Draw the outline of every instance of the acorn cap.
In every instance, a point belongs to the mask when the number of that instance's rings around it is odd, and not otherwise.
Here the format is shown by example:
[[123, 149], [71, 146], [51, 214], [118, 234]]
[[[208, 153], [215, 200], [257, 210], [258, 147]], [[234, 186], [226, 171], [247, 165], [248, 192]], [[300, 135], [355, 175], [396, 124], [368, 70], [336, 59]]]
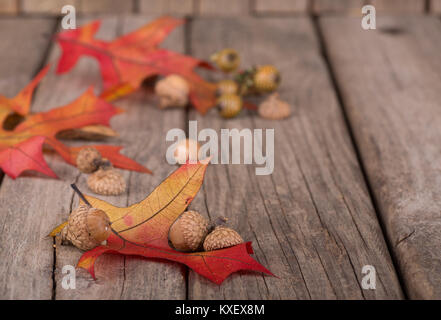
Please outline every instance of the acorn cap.
[[119, 195], [125, 192], [126, 188], [126, 184], [122, 175], [117, 171], [111, 166], [106, 166], [100, 167], [100, 169], [89, 176], [87, 182], [89, 189], [97, 194], [104, 195]]
[[242, 237], [234, 230], [230, 228], [221, 226], [217, 226], [205, 239], [204, 244], [203, 242], [203, 247], [205, 251], [210, 251], [230, 247], [242, 243], [243, 241]]
[[98, 246], [110, 236], [111, 231], [110, 224], [110, 220], [105, 212], [99, 209], [89, 207], [88, 205], [82, 204], [69, 215], [68, 223], [61, 233], [63, 241], [68, 241], [81, 250], [90, 250]]
[[155, 93], [159, 96], [160, 100], [160, 108], [175, 107], [185, 107], [188, 103], [188, 99], [190, 88], [188, 82], [182, 77], [176, 74], [172, 74], [157, 82], [155, 86]]
[[97, 170], [99, 167], [102, 157], [99, 151], [96, 149], [92, 147], [87, 147], [80, 150], [76, 158], [76, 163], [77, 167], [81, 172], [86, 173], [91, 173]]
[[275, 120], [279, 120], [288, 117], [291, 113], [291, 108], [289, 104], [284, 101], [279, 99], [278, 92], [271, 95], [264, 101], [259, 105], [258, 112], [261, 117], [267, 119]]
[[176, 250], [185, 252], [196, 251], [200, 248], [208, 232], [208, 221], [201, 215], [195, 211], [186, 211], [174, 222], [170, 228], [169, 233], [169, 239], [171, 243]]

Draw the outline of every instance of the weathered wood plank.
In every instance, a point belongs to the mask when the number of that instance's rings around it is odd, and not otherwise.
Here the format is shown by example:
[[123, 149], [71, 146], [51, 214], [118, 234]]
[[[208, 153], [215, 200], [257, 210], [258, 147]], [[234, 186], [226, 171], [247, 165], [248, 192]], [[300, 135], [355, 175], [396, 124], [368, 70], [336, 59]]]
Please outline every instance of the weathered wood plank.
[[20, 11], [23, 13], [30, 14], [37, 13], [41, 14], [41, 13], [45, 14], [62, 15], [61, 10], [63, 6], [67, 5], [71, 5], [79, 9], [80, 0], [41, 0], [37, 1], [33, 0], [22, 0], [20, 3]]
[[165, 0], [161, 1], [153, 0], [139, 0], [139, 9], [141, 13], [150, 14], [176, 14], [183, 15], [187, 14], [189, 15], [194, 13], [195, 5], [195, 0]]
[[431, 0], [430, 5], [430, 12], [433, 13], [437, 14], [441, 13], [441, 0]]
[[[246, 240], [252, 240], [257, 259], [280, 278], [264, 277], [259, 274], [235, 273], [220, 286], [213, 285], [190, 270], [188, 291], [190, 299], [333, 299], [337, 298], [396, 299], [403, 297], [378, 221], [367, 191], [335, 94], [332, 89], [325, 65], [319, 53], [319, 48], [310, 19], [301, 17], [292, 19], [280, 18], [196, 19], [192, 25], [191, 46], [196, 57], [206, 57], [219, 48], [232, 47], [240, 51], [245, 68], [255, 64], [274, 63], [282, 70], [283, 83], [280, 92], [282, 97], [294, 105], [292, 117], [283, 121], [267, 121], [247, 114], [228, 121], [222, 120], [214, 110], [204, 117], [192, 112], [189, 117], [197, 120], [199, 128], [212, 128], [218, 132], [222, 128], [275, 128], [275, 170], [271, 176], [256, 176], [252, 165], [212, 165], [208, 168], [203, 188], [192, 206], [213, 219], [224, 215]], [[374, 265], [378, 274], [376, 290], [362, 290], [360, 285], [363, 265]]]
[[86, 0], [80, 0], [80, 11], [83, 13], [113, 13], [117, 14], [122, 13], [128, 13], [133, 12], [134, 8], [134, 1], [132, 0], [119, 1], [111, 0], [92, 0], [94, 1]]
[[359, 14], [360, 16], [362, 6], [367, 2], [364, 0], [313, 0], [313, 6], [312, 10], [314, 14], [334, 13]]
[[[44, 190], [39, 189], [40, 185], [35, 185], [36, 189], [29, 189], [24, 179], [15, 181], [5, 176], [0, 192], [0, 299], [32, 298], [50, 299], [52, 294], [52, 275], [53, 254], [50, 243], [42, 238], [47, 234], [41, 219], [47, 217], [45, 210], [50, 199]], [[11, 97], [18, 93], [32, 78], [42, 63], [55, 26], [55, 20], [49, 19], [29, 19], [15, 18], [15, 19], [0, 19], [0, 94]], [[37, 207], [28, 207], [30, 201]], [[47, 244], [46, 250], [41, 249]]]
[[369, 3], [375, 6], [377, 13], [382, 14], [395, 14], [414, 13], [418, 13], [422, 14], [425, 10], [425, 0], [369, 0]]
[[301, 12], [305, 13], [308, 9], [308, 0], [275, 0], [271, 1], [263, 0], [256, 0], [254, 3], [254, 11], [259, 14], [276, 13], [297, 13]]
[[[53, 249], [51, 239], [44, 238], [53, 227], [67, 218], [68, 214], [77, 204], [77, 198], [69, 187], [70, 183], [75, 182], [87, 194], [86, 176], [54, 156], [48, 158], [49, 164], [59, 176], [60, 180], [34, 177], [30, 178], [20, 178], [16, 181], [6, 181], [0, 190], [0, 199], [3, 209], [8, 211], [0, 217], [10, 221], [4, 224], [2, 236], [9, 236], [2, 244], [9, 243], [7, 259], [0, 259], [8, 262], [6, 272], [2, 273], [8, 280], [2, 280], [6, 297], [27, 298], [51, 298], [52, 290]], [[66, 290], [62, 288], [62, 266], [67, 265], [75, 265], [82, 253], [76, 248], [58, 245], [56, 251], [55, 289], [54, 294], [56, 299], [185, 299], [185, 270], [181, 265], [106, 254], [97, 261], [96, 271], [98, 279], [95, 283], [84, 270], [77, 271], [76, 290]], [[102, 197], [115, 205], [123, 206], [141, 200], [175, 168], [165, 164], [165, 132], [170, 128], [184, 128], [185, 112], [181, 110], [163, 111], [156, 108], [153, 101], [142, 92], [132, 97], [115, 103], [127, 111], [111, 122], [120, 134], [119, 138], [111, 143], [125, 146], [124, 153], [142, 163], [154, 171], [154, 176], [123, 171], [129, 187], [126, 194], [118, 197]], [[96, 62], [89, 58], [83, 58], [73, 70], [65, 75], [48, 74], [38, 90], [33, 107], [33, 111], [46, 110], [72, 101], [90, 85], [100, 83], [99, 73]], [[98, 37], [109, 40], [153, 20], [147, 17], [130, 17], [124, 18], [104, 18]], [[183, 52], [184, 46], [183, 28], [174, 32], [164, 45]], [[54, 44], [49, 60], [55, 62], [59, 55], [59, 49]], [[18, 275], [25, 279], [29, 278], [29, 285], [24, 285]], [[27, 252], [33, 252], [29, 259], [22, 256]], [[11, 291], [11, 284], [18, 287]], [[37, 295], [44, 290], [45, 295]], [[22, 237], [23, 229], [27, 232]], [[31, 290], [28, 286], [37, 287]], [[38, 283], [45, 281], [44, 285]], [[26, 272], [26, 277], [21, 276]]]
[[377, 31], [362, 31], [357, 19], [331, 17], [320, 20], [331, 62], [335, 71], [338, 85], [341, 89], [344, 103], [367, 174], [369, 181], [378, 204], [381, 216], [387, 231], [389, 241], [397, 259], [409, 298], [441, 298], [441, 214], [441, 182], [439, 178], [440, 164], [441, 115], [438, 108], [441, 97], [441, 62], [439, 54], [441, 50], [441, 21], [433, 17], [382, 18], [377, 20]]
[[250, 0], [226, 0], [222, 1], [212, 0], [199, 0], [199, 6], [196, 11], [201, 15], [222, 16], [240, 15], [241, 16], [249, 14], [250, 10]]
[[0, 2], [0, 14], [17, 14], [18, 10], [18, 1], [16, 0], [4, 0]]

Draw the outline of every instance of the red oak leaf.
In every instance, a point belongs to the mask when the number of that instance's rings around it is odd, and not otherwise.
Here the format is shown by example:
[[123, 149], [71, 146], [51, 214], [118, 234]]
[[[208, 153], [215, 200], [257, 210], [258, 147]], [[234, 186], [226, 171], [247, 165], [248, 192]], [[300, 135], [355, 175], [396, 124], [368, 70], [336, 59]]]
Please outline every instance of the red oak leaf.
[[[27, 87], [14, 98], [10, 99], [0, 96], [0, 123], [4, 122], [9, 114], [15, 112], [26, 116], [24, 121], [10, 131], [0, 128], [0, 166], [6, 174], [14, 179], [27, 170], [37, 171], [52, 177], [57, 177], [44, 160], [42, 149], [44, 143], [51, 145], [54, 149], [60, 153], [67, 162], [74, 164], [76, 155], [81, 147], [72, 148], [66, 146], [56, 139], [56, 134], [64, 130], [81, 128], [90, 125], [103, 125], [108, 126], [110, 119], [121, 111], [102, 99], [95, 96], [92, 87], [74, 101], [65, 106], [56, 108], [46, 112], [28, 114], [33, 91], [36, 86], [43, 76], [48, 72], [46, 66]], [[109, 146], [99, 146], [99, 148], [110, 161], [114, 161], [117, 166], [127, 169], [145, 172], [151, 172], [130, 159], [119, 154], [120, 148]]]
[[204, 161], [196, 164], [185, 164], [173, 173], [165, 180], [145, 199], [127, 208], [118, 208], [104, 201], [91, 197], [85, 197], [93, 207], [101, 209], [107, 213], [111, 221], [112, 234], [107, 240], [107, 246], [101, 246], [84, 253], [78, 263], [78, 267], [85, 268], [95, 279], [94, 265], [97, 258], [104, 253], [114, 253], [126, 255], [139, 255], [145, 257], [166, 259], [184, 264], [203, 276], [220, 285], [230, 274], [239, 270], [249, 270], [261, 272], [272, 275], [270, 271], [261, 265], [250, 256], [253, 252], [250, 242], [237, 245], [233, 247], [207, 252], [185, 253], [177, 251], [170, 247], [168, 240], [169, 229], [172, 224], [187, 207], [200, 189], [208, 162]]
[[190, 86], [190, 100], [197, 110], [203, 114], [210, 108], [215, 105], [215, 85], [202, 79], [194, 70], [198, 66], [211, 69], [210, 65], [203, 61], [171, 51], [157, 47], [173, 29], [182, 24], [185, 20], [168, 17], [162, 17], [135, 31], [110, 42], [95, 39], [94, 36], [100, 25], [100, 21], [93, 22], [75, 30], [64, 31], [56, 36], [62, 50], [62, 55], [58, 63], [57, 72], [62, 73], [69, 71], [83, 55], [94, 57], [99, 63], [104, 86], [103, 98], [109, 101], [130, 93], [139, 88], [141, 84], [146, 78], [157, 75], [179, 74], [187, 80]]

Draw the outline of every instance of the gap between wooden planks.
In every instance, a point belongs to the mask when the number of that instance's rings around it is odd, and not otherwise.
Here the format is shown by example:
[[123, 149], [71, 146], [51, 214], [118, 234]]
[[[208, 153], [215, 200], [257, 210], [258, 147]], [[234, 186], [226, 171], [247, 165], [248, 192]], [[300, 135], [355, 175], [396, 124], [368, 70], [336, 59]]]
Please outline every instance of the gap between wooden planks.
[[[260, 64], [273, 63], [282, 71], [281, 96], [293, 105], [293, 117], [283, 121], [267, 121], [246, 112], [234, 120], [222, 120], [214, 109], [204, 117], [191, 110], [189, 118], [198, 120], [199, 129], [212, 128], [218, 131], [222, 128], [275, 128], [275, 168], [272, 176], [255, 176], [253, 167], [237, 165], [213, 165], [208, 169], [202, 190], [193, 203], [193, 207], [213, 219], [219, 216], [226, 216], [231, 224], [246, 240], [252, 240], [257, 259], [276, 274], [279, 278], [238, 273], [231, 276], [219, 288], [190, 270], [188, 287], [189, 299], [379, 299], [398, 299], [403, 297], [393, 265], [364, 181], [334, 92], [331, 85], [325, 64], [319, 53], [318, 41], [309, 18], [194, 19], [191, 29], [191, 53], [197, 57], [207, 57], [214, 51], [227, 47], [236, 48], [241, 54], [244, 67]], [[374, 265], [378, 276], [377, 290], [363, 290], [360, 286], [363, 265]]]
[[377, 20], [377, 30], [364, 31], [360, 28], [358, 19], [335, 17], [320, 19], [327, 50], [362, 160], [384, 224], [386, 228], [389, 242], [397, 261], [409, 298], [441, 299], [441, 293], [441, 163], [440, 159], [441, 121], [440, 105], [441, 99], [441, 21], [433, 17], [408, 17], [382, 18]]

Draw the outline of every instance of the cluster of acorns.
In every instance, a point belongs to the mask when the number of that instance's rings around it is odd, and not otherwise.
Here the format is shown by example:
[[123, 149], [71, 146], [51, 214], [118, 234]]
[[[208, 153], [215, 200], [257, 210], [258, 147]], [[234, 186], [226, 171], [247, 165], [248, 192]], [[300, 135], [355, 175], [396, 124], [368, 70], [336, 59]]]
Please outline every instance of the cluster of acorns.
[[[221, 115], [226, 118], [232, 118], [238, 115], [241, 111], [243, 107], [242, 96], [267, 94], [275, 91], [278, 87], [281, 81], [281, 76], [279, 71], [274, 65], [261, 65], [239, 72], [234, 75], [234, 80], [230, 79], [221, 80], [217, 84], [217, 96], [218, 94], [217, 106]], [[286, 118], [290, 115], [291, 111], [289, 104], [279, 99], [278, 94], [272, 94], [258, 106], [258, 112], [261, 117], [274, 120]], [[212, 55], [211, 59], [220, 69], [226, 73], [231, 73], [236, 71], [240, 64], [240, 55], [233, 49], [224, 49]]]
[[[210, 251], [230, 247], [241, 243], [244, 241], [237, 232], [230, 228], [223, 226], [210, 227], [207, 220], [195, 211], [186, 211], [173, 223], [169, 230], [169, 241], [174, 249], [183, 252], [195, 252], [201, 250]], [[104, 211], [92, 207], [84, 198], [80, 192], [76, 188], [85, 203], [82, 204], [70, 214], [66, 225], [61, 231], [61, 239], [64, 244], [72, 244], [78, 248], [85, 251], [90, 250], [100, 245], [105, 245], [107, 240], [111, 233], [111, 223], [109, 217]]]
[[[272, 65], [261, 65], [238, 73], [234, 75], [234, 79], [226, 79], [218, 82], [216, 91], [217, 97], [216, 105], [221, 116], [225, 118], [232, 118], [238, 115], [244, 107], [243, 96], [265, 94], [274, 92], [279, 86], [281, 79], [280, 73], [276, 67]], [[186, 107], [189, 101], [189, 97], [190, 87], [186, 80], [178, 74], [172, 74], [158, 81], [155, 86], [155, 92], [159, 97], [159, 104], [161, 108], [176, 107]], [[290, 105], [280, 99], [278, 93], [273, 93], [259, 105], [258, 112], [261, 117], [274, 120], [286, 118], [290, 115], [291, 111]], [[212, 55], [211, 59], [224, 73], [232, 73], [236, 71], [240, 64], [240, 55], [233, 49], [225, 49]]]
[[243, 240], [239, 234], [234, 230], [223, 225], [211, 226], [208, 220], [206, 219], [196, 211], [186, 211], [171, 225], [169, 232], [169, 240], [173, 248], [179, 251], [186, 252], [196, 252], [202, 249], [205, 251], [211, 251], [230, 247], [242, 243]]
[[125, 192], [126, 188], [126, 184], [123, 177], [112, 165], [109, 160], [105, 159], [97, 149], [92, 147], [82, 148], [78, 154], [76, 160], [77, 168], [82, 172], [90, 175], [87, 180], [87, 184], [90, 190], [97, 194], [104, 195], [119, 195]]

